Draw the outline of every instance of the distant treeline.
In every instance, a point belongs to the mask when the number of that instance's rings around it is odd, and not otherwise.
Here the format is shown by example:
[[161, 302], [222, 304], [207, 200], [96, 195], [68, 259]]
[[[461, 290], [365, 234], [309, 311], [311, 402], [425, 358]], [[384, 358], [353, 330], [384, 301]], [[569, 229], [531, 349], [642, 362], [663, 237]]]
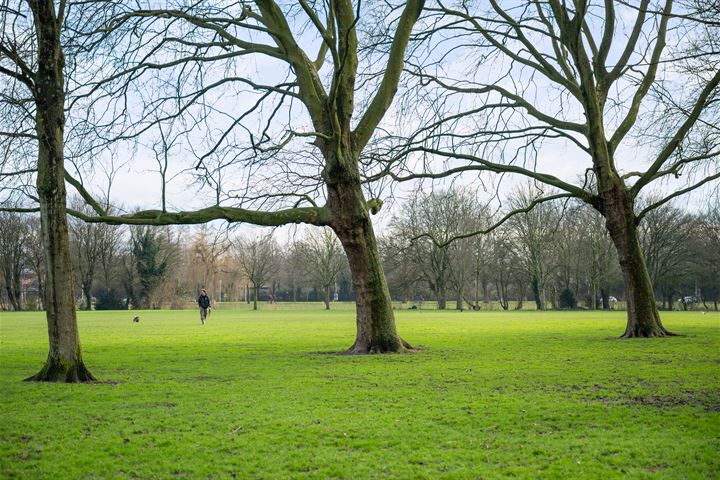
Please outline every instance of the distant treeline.
[[[494, 214], [471, 191], [457, 188], [415, 196], [400, 207], [380, 239], [381, 253], [392, 297], [402, 308], [513, 309], [624, 308], [624, 291], [617, 256], [599, 214], [577, 202], [558, 201], [541, 204], [526, 214], [517, 215], [486, 234], [456, 238], [493, 227], [502, 214]], [[354, 301], [354, 292], [349, 269], [341, 246], [331, 230], [314, 228], [291, 240], [275, 238], [272, 233], [250, 236], [208, 226], [192, 227], [119, 226], [88, 224], [71, 217], [70, 233], [76, 291], [82, 309], [129, 309], [186, 308], [192, 305], [199, 288], [206, 287], [215, 301], [238, 302], [295, 302], [324, 301], [328, 309], [333, 301]], [[649, 213], [640, 224], [642, 246], [660, 307], [664, 309], [704, 308], [717, 310], [720, 299], [720, 213], [716, 204], [701, 212], [689, 212], [667, 204]], [[2, 212], [0, 240], [0, 309], [42, 309], [44, 262], [37, 217]], [[533, 200], [533, 189], [527, 188], [516, 191], [514, 209]]]

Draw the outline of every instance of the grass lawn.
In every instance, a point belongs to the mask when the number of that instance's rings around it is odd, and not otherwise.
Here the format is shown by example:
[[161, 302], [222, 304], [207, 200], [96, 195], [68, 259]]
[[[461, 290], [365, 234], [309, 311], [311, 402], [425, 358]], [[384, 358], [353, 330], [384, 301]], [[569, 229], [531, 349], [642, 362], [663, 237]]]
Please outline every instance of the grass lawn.
[[47, 353], [47, 329], [42, 313], [0, 313], [0, 478], [54, 479], [177, 478], [314, 478], [379, 479], [446, 478], [658, 478], [720, 478], [720, 314], [685, 312], [663, 313], [664, 326], [686, 336], [663, 339], [617, 340], [624, 330], [625, 312], [480, 312], [398, 311], [398, 330], [409, 343], [426, 348], [414, 354], [353, 357], [330, 354], [352, 345], [355, 329], [352, 309], [324, 312], [319, 305], [290, 310], [276, 305], [263, 311], [218, 309], [203, 328], [195, 311], [142, 311], [140, 324], [130, 322], [135, 312], [80, 312], [79, 317], [84, 358], [93, 374], [106, 383], [78, 385], [24, 383], [19, 380], [39, 371]]

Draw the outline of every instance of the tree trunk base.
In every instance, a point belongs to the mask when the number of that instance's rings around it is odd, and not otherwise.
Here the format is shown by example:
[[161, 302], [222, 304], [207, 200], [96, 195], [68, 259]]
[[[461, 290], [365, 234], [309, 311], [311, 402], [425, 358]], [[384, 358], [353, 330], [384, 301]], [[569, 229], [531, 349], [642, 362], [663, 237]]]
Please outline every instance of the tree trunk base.
[[655, 338], [677, 336], [679, 335], [666, 330], [663, 326], [658, 326], [653, 328], [649, 327], [644, 327], [639, 325], [632, 328], [629, 325], [625, 332], [620, 338]]
[[359, 343], [357, 342], [344, 353], [350, 355], [384, 354], [393, 353], [405, 353], [416, 350], [407, 342], [399, 338], [400, 343], [393, 342], [385, 343], [376, 342], [368, 345]]
[[83, 362], [77, 362], [70, 365], [65, 365], [61, 362], [55, 359], [51, 360], [49, 358], [42, 370], [36, 374], [24, 380], [25, 381], [45, 382], [66, 383], [91, 383], [97, 381], [85, 366]]

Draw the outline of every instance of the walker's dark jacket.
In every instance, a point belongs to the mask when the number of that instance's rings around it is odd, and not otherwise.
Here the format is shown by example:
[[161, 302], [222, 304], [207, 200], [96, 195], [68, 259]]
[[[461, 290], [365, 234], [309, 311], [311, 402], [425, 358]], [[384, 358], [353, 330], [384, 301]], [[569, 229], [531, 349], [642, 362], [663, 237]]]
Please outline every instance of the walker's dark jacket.
[[210, 298], [206, 295], [200, 295], [198, 298], [198, 305], [202, 308], [208, 308], [210, 305]]

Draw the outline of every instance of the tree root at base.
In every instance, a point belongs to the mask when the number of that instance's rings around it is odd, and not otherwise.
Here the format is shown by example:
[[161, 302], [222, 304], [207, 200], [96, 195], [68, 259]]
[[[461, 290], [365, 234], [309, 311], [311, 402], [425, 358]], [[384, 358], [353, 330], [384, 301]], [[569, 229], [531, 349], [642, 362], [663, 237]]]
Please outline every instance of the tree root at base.
[[80, 362], [65, 366], [58, 362], [49, 360], [40, 372], [24, 380], [24, 381], [41, 382], [68, 383], [92, 383], [97, 381], [95, 378], [85, 366], [84, 363]]

